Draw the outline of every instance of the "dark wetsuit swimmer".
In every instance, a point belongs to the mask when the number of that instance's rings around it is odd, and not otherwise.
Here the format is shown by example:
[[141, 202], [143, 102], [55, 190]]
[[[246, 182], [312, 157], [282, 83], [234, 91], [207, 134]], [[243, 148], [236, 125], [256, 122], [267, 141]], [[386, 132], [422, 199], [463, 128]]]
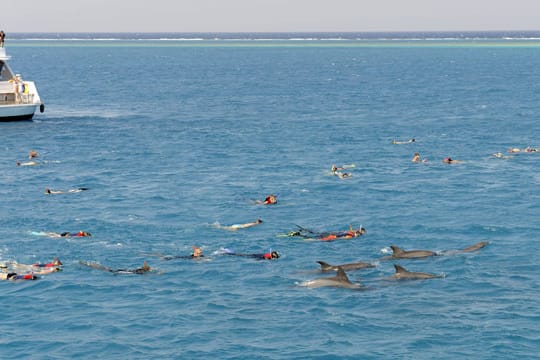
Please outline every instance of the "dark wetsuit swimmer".
[[144, 262], [142, 267], [141, 268], [133, 269], [114, 269], [95, 263], [80, 261], [80, 264], [83, 265], [96, 269], [105, 271], [117, 274], [144, 274], [151, 271], [152, 270], [150, 266], [148, 265], [146, 261]]
[[0, 280], [8, 280], [12, 281], [17, 280], [34, 280], [38, 279], [38, 277], [32, 274], [26, 274], [8, 273], [0, 273]]
[[269, 260], [278, 259], [280, 256], [277, 251], [273, 251], [269, 253], [259, 254], [247, 254], [230, 252], [226, 252], [223, 254], [234, 256], [250, 257], [253, 258], [260, 260]]
[[86, 237], [91, 236], [91, 233], [83, 231], [80, 231], [76, 233], [64, 232], [59, 235], [62, 237]]
[[297, 226], [300, 230], [288, 232], [286, 236], [295, 237], [301, 237], [307, 239], [311, 239], [323, 241], [332, 241], [342, 239], [349, 239], [361, 236], [367, 233], [365, 228], [361, 227], [357, 230], [353, 230], [352, 227], [347, 231], [337, 232], [316, 232], [302, 227], [298, 225]]
[[165, 261], [176, 259], [197, 259], [205, 256], [202, 253], [202, 249], [196, 246], [193, 246], [193, 252], [191, 255], [187, 256], [182, 256], [166, 255], [161, 257], [162, 260], [167, 260]]

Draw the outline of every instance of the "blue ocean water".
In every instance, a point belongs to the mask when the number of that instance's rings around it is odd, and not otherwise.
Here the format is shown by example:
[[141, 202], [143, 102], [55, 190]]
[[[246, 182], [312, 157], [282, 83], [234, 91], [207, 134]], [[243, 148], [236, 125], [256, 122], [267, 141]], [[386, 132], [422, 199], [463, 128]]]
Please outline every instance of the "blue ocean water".
[[[47, 262], [57, 255], [64, 264], [62, 272], [46, 275], [36, 282], [0, 282], [4, 312], [1, 324], [0, 355], [4, 358], [84, 359], [89, 358], [144, 359], [211, 358], [356, 358], [449, 359], [536, 358], [540, 350], [538, 249], [539, 169], [540, 153], [520, 153], [501, 159], [491, 155], [511, 148], [540, 147], [540, 47], [535, 41], [495, 40], [342, 41], [280, 40], [226, 41], [143, 40], [59, 41], [48, 38], [7, 42], [13, 70], [36, 82], [47, 110], [29, 122], [0, 123], [0, 262]], [[364, 292], [337, 288], [304, 289], [301, 282], [330, 275], [319, 272], [317, 259], [335, 264], [359, 261], [373, 261], [377, 267], [348, 273], [350, 280], [366, 285]], [[416, 260], [380, 261], [392, 244], [408, 249], [453, 250], [481, 241], [491, 242], [478, 252]], [[341, 230], [362, 225], [368, 232], [361, 238], [331, 242], [310, 242], [278, 235], [296, 229], [296, 224], [316, 230]], [[155, 271], [148, 275], [117, 275], [80, 266], [79, 260], [97, 262], [115, 268], [138, 268], [146, 260]], [[396, 262], [410, 270], [446, 275], [442, 279], [402, 282], [388, 281]], [[279, 252], [282, 256], [275, 262], [212, 254], [222, 248], [248, 253]], [[163, 260], [157, 254], [190, 255], [192, 245], [201, 246], [206, 256], [203, 261]], [[353, 164], [352, 177], [341, 181], [329, 173], [332, 164]], [[91, 231], [93, 237], [47, 238], [35, 232]], [[263, 224], [231, 233], [213, 226], [248, 222], [261, 217]], [[40, 166], [16, 167], [15, 160], [25, 160], [30, 149], [40, 152]], [[43, 194], [46, 187], [57, 189], [88, 187], [89, 191], [53, 196]], [[279, 194], [277, 206], [262, 206], [253, 203], [271, 193]], [[416, 138], [413, 144], [393, 145], [391, 140]], [[459, 164], [442, 164], [445, 156], [464, 161]], [[427, 163], [410, 162], [416, 151]]]

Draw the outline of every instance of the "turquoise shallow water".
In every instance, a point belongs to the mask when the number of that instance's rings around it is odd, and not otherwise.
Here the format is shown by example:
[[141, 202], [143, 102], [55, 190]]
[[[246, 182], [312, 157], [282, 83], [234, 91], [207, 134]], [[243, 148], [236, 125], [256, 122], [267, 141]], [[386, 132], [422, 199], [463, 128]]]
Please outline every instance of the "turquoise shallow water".
[[[539, 47], [496, 43], [488, 45], [468, 41], [450, 46], [422, 42], [418, 45], [347, 44], [317, 46], [316, 42], [234, 44], [148, 41], [57, 42], [48, 40], [7, 44], [13, 69], [36, 82], [47, 109], [30, 122], [0, 124], [0, 261], [45, 262], [58, 255], [64, 263], [63, 271], [32, 282], [1, 282], [0, 291], [5, 311], [1, 325], [0, 354], [6, 358], [208, 358], [481, 358], [536, 357], [540, 349], [537, 257], [540, 154], [520, 154], [501, 160], [491, 154], [513, 147], [539, 147]], [[406, 249], [453, 250], [481, 241], [491, 242], [480, 252], [397, 262], [409, 270], [445, 274], [445, 278], [410, 282], [387, 281], [395, 262], [379, 260], [393, 243]], [[316, 260], [338, 263], [373, 261], [378, 267], [348, 273], [351, 280], [364, 283], [366, 291], [328, 288], [308, 289], [298, 286], [304, 281], [328, 275], [319, 272]], [[295, 224], [322, 231], [364, 225], [368, 235], [348, 241], [312, 242], [276, 236], [295, 229]], [[116, 268], [137, 268], [146, 260], [157, 271], [145, 276], [116, 275], [79, 266], [79, 260], [94, 261]], [[273, 262], [211, 254], [223, 247], [253, 254], [279, 250], [281, 258]], [[203, 247], [205, 261], [161, 260], [156, 254], [189, 255], [193, 244]], [[31, 234], [39, 231], [72, 232], [90, 230], [92, 238], [48, 238]], [[354, 163], [353, 177], [342, 181], [328, 174], [331, 164]], [[211, 226], [252, 221], [260, 217], [262, 225], [234, 233]], [[15, 167], [15, 160], [24, 160], [31, 148], [41, 153], [40, 166]], [[90, 188], [82, 193], [49, 196], [42, 193], [46, 189]], [[269, 208], [252, 203], [276, 192], [280, 203]], [[410, 160], [417, 150], [429, 162], [415, 165]], [[391, 140], [415, 137], [415, 144], [392, 145]], [[440, 161], [448, 156], [465, 162], [448, 166]]]

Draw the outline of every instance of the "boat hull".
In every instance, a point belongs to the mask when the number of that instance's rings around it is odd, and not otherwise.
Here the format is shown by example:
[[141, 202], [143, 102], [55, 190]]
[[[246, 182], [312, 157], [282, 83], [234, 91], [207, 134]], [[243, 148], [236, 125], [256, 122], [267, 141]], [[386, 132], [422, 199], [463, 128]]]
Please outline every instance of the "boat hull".
[[32, 119], [36, 111], [40, 104], [18, 104], [16, 105], [0, 105], [0, 121], [3, 122], [9, 121], [30, 120]]

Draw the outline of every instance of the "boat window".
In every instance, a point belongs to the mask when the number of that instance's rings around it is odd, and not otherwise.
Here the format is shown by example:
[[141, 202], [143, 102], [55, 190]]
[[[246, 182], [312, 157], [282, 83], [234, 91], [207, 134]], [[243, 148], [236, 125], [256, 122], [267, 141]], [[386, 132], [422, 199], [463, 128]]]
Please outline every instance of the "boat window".
[[12, 73], [7, 65], [2, 61], [0, 61], [0, 81], [8, 81], [13, 78], [14, 75]]

